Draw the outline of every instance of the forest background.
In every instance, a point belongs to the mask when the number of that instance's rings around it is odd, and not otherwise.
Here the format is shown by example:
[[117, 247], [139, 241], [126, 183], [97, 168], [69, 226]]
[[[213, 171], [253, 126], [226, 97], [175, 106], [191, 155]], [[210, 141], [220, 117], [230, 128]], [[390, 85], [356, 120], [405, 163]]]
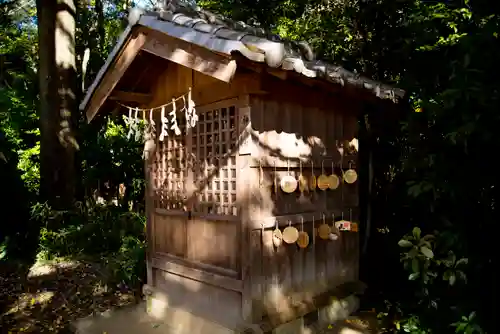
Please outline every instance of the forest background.
[[[487, 0], [416, 1], [372, 0], [199, 0], [198, 5], [205, 9], [267, 29], [287, 39], [310, 42], [319, 57], [375, 79], [403, 88], [407, 93], [401, 112], [395, 117], [384, 117], [379, 111], [360, 116], [360, 127], [367, 133], [374, 160], [372, 193], [365, 196], [372, 208], [369, 238], [364, 238], [361, 278], [369, 287], [362, 305], [377, 310], [382, 329], [389, 332], [428, 333], [470, 333], [493, 332], [497, 275], [494, 251], [498, 217], [498, 175], [494, 155], [500, 145], [500, 137], [496, 137], [500, 123], [499, 102], [500, 8]], [[47, 82], [59, 69], [50, 64], [56, 55], [47, 39], [60, 9], [53, 0], [1, 0], [0, 5], [0, 190], [1, 194], [0, 261], [7, 263], [25, 263], [56, 258], [103, 259], [115, 280], [129, 287], [141, 286], [144, 275], [144, 182], [141, 143], [127, 140], [123, 119], [111, 116], [88, 125], [76, 107], [127, 23], [127, 9], [136, 5], [151, 8], [159, 4], [143, 0], [139, 3], [123, 0], [59, 1], [71, 10], [69, 40], [65, 47], [72, 50], [62, 61], [71, 66], [59, 83]], [[57, 114], [63, 104], [69, 110], [67, 146], [62, 145], [49, 130], [62, 119]], [[71, 97], [50, 99], [54, 87], [71, 87]], [[106, 202], [97, 204], [93, 196], [97, 189]], [[126, 193], [118, 197], [120, 184], [125, 185]]]

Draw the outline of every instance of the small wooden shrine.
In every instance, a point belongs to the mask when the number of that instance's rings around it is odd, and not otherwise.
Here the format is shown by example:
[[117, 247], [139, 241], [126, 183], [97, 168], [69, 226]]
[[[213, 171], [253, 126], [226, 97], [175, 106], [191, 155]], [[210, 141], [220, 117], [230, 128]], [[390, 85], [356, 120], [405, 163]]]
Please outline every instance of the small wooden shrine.
[[358, 277], [359, 231], [364, 225], [359, 220], [359, 165], [358, 154], [357, 119], [363, 108], [391, 108], [404, 92], [358, 76], [340, 67], [316, 60], [306, 43], [290, 43], [252, 27], [230, 21], [198, 9], [172, 6], [157, 12], [131, 12], [128, 26], [80, 106], [90, 120], [100, 111], [125, 112], [132, 140], [143, 140], [145, 144], [145, 169], [147, 184], [148, 277], [145, 289], [150, 313], [166, 317], [175, 309], [230, 329], [257, 328], [269, 330], [322, 309], [326, 304], [319, 301], [324, 294], [343, 284], [356, 281]]

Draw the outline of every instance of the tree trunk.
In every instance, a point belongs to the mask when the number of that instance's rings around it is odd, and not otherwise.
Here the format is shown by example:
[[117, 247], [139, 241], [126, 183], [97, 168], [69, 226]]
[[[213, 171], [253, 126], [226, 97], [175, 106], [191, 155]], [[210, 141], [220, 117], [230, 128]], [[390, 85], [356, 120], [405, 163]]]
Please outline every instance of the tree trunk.
[[40, 104], [39, 108], [41, 137], [41, 176], [40, 193], [43, 200], [47, 200], [55, 208], [67, 208], [72, 204], [75, 194], [75, 151], [79, 149], [76, 141], [74, 128], [77, 118], [77, 106], [76, 102], [77, 88], [75, 45], [75, 4], [73, 0], [37, 0], [37, 10], [39, 41], [39, 64]]
[[103, 1], [101, 0], [96, 0], [95, 11], [96, 9], [97, 15], [97, 28], [99, 39], [99, 44], [98, 49], [100, 53], [100, 54], [104, 54], [106, 47], [105, 25], [104, 24], [104, 14]]

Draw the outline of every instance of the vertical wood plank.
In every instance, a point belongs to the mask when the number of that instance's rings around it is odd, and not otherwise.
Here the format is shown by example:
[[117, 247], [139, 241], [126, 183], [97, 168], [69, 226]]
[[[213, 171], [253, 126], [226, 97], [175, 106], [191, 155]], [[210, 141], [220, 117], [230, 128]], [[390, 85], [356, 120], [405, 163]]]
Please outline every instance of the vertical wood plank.
[[[316, 240], [316, 255], [315, 253], [316, 259], [316, 275], [317, 279], [320, 284], [325, 284], [327, 277], [326, 265], [327, 257], [327, 244], [330, 240], [323, 240], [318, 236]], [[326, 222], [326, 216], [324, 221], [322, 214], [318, 222], [318, 226], [324, 222]]]
[[272, 231], [270, 230], [265, 230], [262, 237], [263, 257], [262, 273], [265, 280], [263, 289], [263, 293], [264, 305], [268, 305], [272, 299], [273, 291], [274, 287], [278, 285], [277, 268], [275, 256], [275, 248], [274, 250]]
[[[242, 221], [239, 227], [240, 252], [241, 256], [241, 278], [243, 282], [242, 301], [241, 299], [242, 316], [245, 322], [252, 322], [254, 317], [253, 310], [253, 283], [255, 282], [252, 277], [252, 269], [253, 261], [252, 256], [253, 252], [251, 224], [252, 213], [250, 211], [250, 185], [245, 176], [248, 172], [250, 155], [243, 149], [242, 154], [238, 154], [236, 158], [237, 170], [237, 177], [236, 182], [238, 209], [238, 215]], [[242, 133], [244, 125], [246, 131], [251, 125], [251, 119], [244, 120], [244, 117], [249, 117], [249, 113], [250, 103], [248, 94], [239, 97], [237, 116], [239, 129], [237, 129], [237, 133]], [[251, 145], [248, 141], [245, 145]]]
[[343, 132], [344, 124], [343, 115], [340, 113], [336, 113], [336, 137], [337, 145], [339, 152], [339, 163], [340, 171], [339, 176], [341, 181], [338, 190], [340, 193], [340, 204], [339, 206], [343, 211], [345, 207], [344, 199], [345, 183], [343, 180], [343, 171], [345, 150], [343, 146], [344, 145], [343, 140], [344, 136]]
[[293, 120], [291, 123], [291, 133], [295, 133], [298, 137], [299, 138], [304, 137], [303, 128], [304, 124], [303, 123], [304, 114], [303, 107], [299, 105], [293, 105], [292, 103], [293, 108], [293, 112], [291, 116], [292, 116]]
[[[328, 130], [327, 135], [329, 139], [328, 146], [329, 144], [328, 155], [332, 158], [328, 162], [327, 171], [328, 169], [328, 174], [333, 174], [337, 173], [334, 167], [338, 166], [338, 153], [336, 145], [336, 125], [335, 118], [336, 118], [334, 110], [328, 110], [327, 113]], [[340, 196], [338, 189], [334, 190], [329, 190], [328, 195], [327, 210], [334, 210], [338, 204]]]
[[278, 288], [283, 292], [288, 291], [292, 285], [292, 263], [295, 252], [295, 245], [283, 243], [282, 246], [277, 248], [275, 254], [276, 259], [278, 266]]
[[[338, 269], [337, 263], [338, 251], [338, 240], [330, 240], [326, 242], [325, 252], [326, 250], [326, 266], [325, 271], [326, 269], [327, 280], [331, 280], [335, 275], [335, 273]], [[332, 227], [334, 226], [333, 217], [327, 217], [327, 223]]]
[[[292, 287], [294, 291], [298, 291], [303, 284], [304, 279], [303, 274], [304, 268], [303, 266], [305, 250], [300, 248], [295, 244], [292, 247], [295, 249], [291, 263], [292, 271]], [[300, 227], [299, 230], [300, 232]]]
[[263, 283], [262, 260], [263, 256], [262, 247], [262, 230], [255, 230], [251, 232], [251, 241], [250, 245], [251, 249], [251, 266], [250, 275], [251, 287], [252, 309], [252, 322], [257, 323], [261, 321], [263, 316]]
[[[195, 165], [195, 161], [193, 157], [197, 152], [193, 150], [193, 140], [192, 136], [193, 130], [187, 125], [187, 121], [186, 119], [185, 132], [185, 139], [186, 137], [185, 146], [186, 144], [185, 153], [185, 164], [184, 168], [187, 168], [187, 180], [185, 180], [185, 184], [186, 188], [185, 193], [187, 197], [187, 201], [185, 204], [187, 210], [192, 211], [194, 204], [197, 200], [194, 198], [195, 184], [194, 185], [195, 178], [194, 171]], [[190, 88], [193, 89], [194, 83], [192, 79], [194, 75], [194, 71], [190, 69], [183, 75], [185, 81], [183, 87], [184, 85], [184, 92], [180, 94], [185, 94]]]
[[146, 249], [146, 258], [147, 280], [147, 284], [152, 285], [153, 283], [153, 277], [152, 258], [155, 251], [155, 244], [153, 234], [154, 229], [155, 231], [155, 226], [154, 213], [153, 215], [155, 201], [153, 181], [152, 168], [153, 167], [152, 162], [154, 160], [154, 156], [149, 159], [144, 161], [145, 176], [146, 180], [145, 185], [145, 192], [146, 196], [145, 200], [146, 210], [146, 238], [147, 242]]
[[316, 255], [317, 233], [318, 221], [317, 217], [313, 217], [313, 220], [311, 224], [311, 244], [308, 249], [307, 260], [308, 268], [307, 266], [306, 271], [312, 273], [312, 275], [309, 275], [308, 284], [312, 280], [316, 281]]
[[[332, 158], [329, 165], [339, 166], [340, 161], [340, 156], [338, 151], [339, 139], [339, 124], [337, 120], [337, 116], [341, 112], [336, 108], [328, 112], [327, 119], [328, 126], [327, 131], [329, 139], [328, 143], [329, 147], [329, 154]], [[330, 241], [326, 247], [327, 257], [327, 264], [326, 268], [328, 280], [337, 282], [341, 268], [341, 259], [340, 251], [342, 243], [341, 237], [334, 241]], [[333, 210], [342, 206], [342, 200], [341, 191], [342, 181], [340, 187], [332, 191], [330, 196], [328, 209]], [[340, 217], [333, 217], [328, 217], [330, 226], [334, 227], [335, 219], [339, 219]], [[340, 179], [343, 176], [337, 172], [339, 171], [334, 171]], [[329, 173], [332, 173], [331, 168]]]

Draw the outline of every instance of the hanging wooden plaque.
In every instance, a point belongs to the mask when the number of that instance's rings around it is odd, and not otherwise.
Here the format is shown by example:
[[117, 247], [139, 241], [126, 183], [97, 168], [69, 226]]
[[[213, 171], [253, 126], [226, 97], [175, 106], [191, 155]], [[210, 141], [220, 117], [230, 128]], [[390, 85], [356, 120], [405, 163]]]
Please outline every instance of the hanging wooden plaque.
[[283, 237], [282, 233], [279, 228], [276, 227], [274, 231], [273, 232], [273, 243], [275, 247], [280, 247], [282, 244]]
[[351, 228], [351, 222], [344, 220], [340, 220], [335, 223], [336, 228], [341, 231], [349, 231]]
[[324, 223], [318, 227], [318, 234], [320, 238], [325, 240], [329, 239], [329, 235], [331, 231], [330, 227], [328, 224]]
[[294, 192], [297, 188], [297, 181], [293, 176], [289, 175], [288, 175], [284, 177], [283, 177], [280, 182], [281, 189], [286, 193], [290, 193]]
[[293, 226], [289, 226], [283, 230], [283, 239], [286, 243], [290, 244], [294, 243], [298, 240], [299, 234], [298, 230], [294, 227]]
[[352, 184], [356, 181], [358, 177], [357, 172], [353, 169], [349, 169], [344, 173], [343, 177], [346, 183], [351, 184]]
[[339, 233], [340, 235], [338, 228], [336, 226], [335, 222], [335, 218], [333, 215], [332, 219], [332, 223], [331, 230], [329, 237], [329, 239], [334, 241], [339, 239]]
[[305, 248], [308, 246], [309, 242], [309, 234], [308, 236], [307, 232], [301, 231], [298, 236], [297, 243], [300, 248]]
[[329, 188], [329, 179], [327, 175], [323, 174], [322, 174], [318, 177], [317, 182], [317, 184], [319, 189], [324, 191], [325, 190]]
[[356, 232], [360, 231], [358, 229], [358, 224], [356, 223], [351, 223], [350, 228], [350, 229], [352, 232]]
[[307, 191], [308, 189], [308, 183], [306, 177], [302, 174], [300, 174], [298, 180], [298, 186], [300, 191], [303, 192]]
[[316, 188], [317, 184], [316, 176], [313, 174], [312, 173], [309, 179], [309, 189], [313, 191]]
[[329, 189], [334, 190], [338, 188], [340, 183], [340, 180], [338, 176], [334, 174], [332, 174], [328, 176], [328, 183]]

